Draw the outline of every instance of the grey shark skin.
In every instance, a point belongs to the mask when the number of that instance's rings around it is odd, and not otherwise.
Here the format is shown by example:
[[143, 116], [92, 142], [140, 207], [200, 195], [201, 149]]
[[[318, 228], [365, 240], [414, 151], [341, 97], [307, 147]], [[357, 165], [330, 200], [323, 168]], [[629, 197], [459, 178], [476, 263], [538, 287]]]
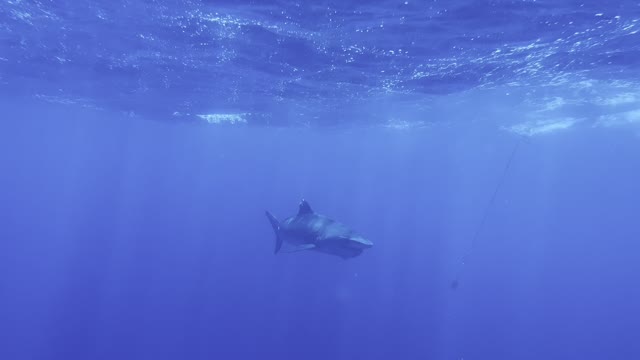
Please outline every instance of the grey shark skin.
[[280, 252], [284, 242], [290, 250], [285, 252], [309, 250], [338, 256], [344, 259], [352, 258], [361, 254], [364, 250], [372, 247], [373, 243], [346, 226], [327, 217], [316, 213], [312, 210], [307, 201], [302, 200], [297, 214], [280, 222], [267, 210], [266, 214], [276, 234], [276, 241], [274, 253]]

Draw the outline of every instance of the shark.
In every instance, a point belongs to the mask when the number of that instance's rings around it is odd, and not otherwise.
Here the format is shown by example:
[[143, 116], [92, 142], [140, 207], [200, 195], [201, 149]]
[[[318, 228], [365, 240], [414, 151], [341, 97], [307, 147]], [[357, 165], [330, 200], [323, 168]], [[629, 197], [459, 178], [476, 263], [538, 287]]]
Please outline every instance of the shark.
[[[373, 243], [347, 226], [325, 216], [314, 212], [308, 202], [303, 198], [299, 205], [297, 214], [280, 222], [268, 211], [264, 211], [272, 226], [276, 236], [274, 254], [281, 252], [294, 252], [308, 250], [337, 256], [346, 259], [352, 258], [361, 254], [364, 250], [372, 247]], [[282, 244], [286, 244], [284, 249]]]

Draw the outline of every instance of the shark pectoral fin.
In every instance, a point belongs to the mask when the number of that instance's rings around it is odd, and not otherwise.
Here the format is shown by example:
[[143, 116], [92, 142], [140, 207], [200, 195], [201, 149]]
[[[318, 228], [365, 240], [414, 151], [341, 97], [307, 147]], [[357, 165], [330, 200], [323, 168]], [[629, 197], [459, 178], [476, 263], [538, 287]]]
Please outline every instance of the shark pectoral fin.
[[315, 248], [317, 246], [314, 244], [304, 244], [302, 245], [294, 246], [286, 250], [282, 250], [281, 252], [286, 253], [290, 253], [302, 251], [307, 250], [311, 250]]

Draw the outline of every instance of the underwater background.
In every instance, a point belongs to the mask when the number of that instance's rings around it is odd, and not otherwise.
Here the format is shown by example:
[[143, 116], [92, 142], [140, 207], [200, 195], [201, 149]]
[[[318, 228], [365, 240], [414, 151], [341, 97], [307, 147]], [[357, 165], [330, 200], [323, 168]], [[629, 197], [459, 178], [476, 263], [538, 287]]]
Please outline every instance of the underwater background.
[[[503, 0], [404, 1], [102, 1], [4, 0], [0, 6], [0, 359], [623, 359], [640, 359], [640, 2]], [[295, 214], [300, 200], [305, 198], [314, 210], [349, 225], [375, 244], [350, 260], [312, 252], [273, 255], [275, 236], [264, 213], [267, 209], [281, 219]]]

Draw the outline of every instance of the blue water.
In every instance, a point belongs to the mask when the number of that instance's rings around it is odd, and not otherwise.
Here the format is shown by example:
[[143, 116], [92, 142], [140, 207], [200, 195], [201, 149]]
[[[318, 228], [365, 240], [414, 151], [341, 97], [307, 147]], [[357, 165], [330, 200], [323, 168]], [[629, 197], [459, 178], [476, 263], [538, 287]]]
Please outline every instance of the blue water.
[[[640, 4], [636, 1], [262, 1], [48, 1], [6, 0], [0, 8], [0, 359], [483, 359], [640, 359], [640, 219]], [[349, 225], [375, 244], [352, 260], [311, 252], [273, 255], [275, 236], [263, 212], [268, 209], [281, 219], [294, 214], [302, 197], [317, 211]]]

